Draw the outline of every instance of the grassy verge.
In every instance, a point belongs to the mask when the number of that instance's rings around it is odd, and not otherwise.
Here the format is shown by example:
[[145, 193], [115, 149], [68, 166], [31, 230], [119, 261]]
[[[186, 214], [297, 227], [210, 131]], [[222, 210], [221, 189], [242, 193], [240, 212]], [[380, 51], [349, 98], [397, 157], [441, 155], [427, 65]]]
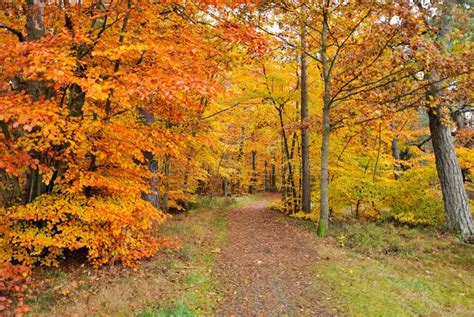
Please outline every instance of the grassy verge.
[[96, 271], [78, 261], [74, 261], [58, 269], [43, 269], [38, 273], [51, 280], [48, 286], [31, 304], [34, 315], [72, 315], [83, 316], [88, 315], [111, 316], [189, 316], [209, 314], [220, 299], [216, 291], [217, 283], [212, 277], [214, 260], [225, 243], [227, 235], [227, 214], [230, 209], [256, 198], [246, 197], [235, 199], [215, 197], [211, 200], [205, 199], [198, 201], [194, 209], [187, 213], [175, 216], [159, 229], [158, 235], [181, 241], [184, 246], [180, 249], [165, 249], [151, 259], [132, 269], [123, 268], [119, 266], [106, 268]]
[[416, 315], [443, 316], [471, 316], [474, 309], [474, 247], [460, 243], [455, 237], [432, 230], [400, 227], [385, 223], [381, 224], [352, 222], [335, 224], [330, 228], [330, 236], [320, 247], [320, 260], [314, 266], [316, 285], [323, 285], [327, 300], [339, 305], [352, 316], [412, 316]]

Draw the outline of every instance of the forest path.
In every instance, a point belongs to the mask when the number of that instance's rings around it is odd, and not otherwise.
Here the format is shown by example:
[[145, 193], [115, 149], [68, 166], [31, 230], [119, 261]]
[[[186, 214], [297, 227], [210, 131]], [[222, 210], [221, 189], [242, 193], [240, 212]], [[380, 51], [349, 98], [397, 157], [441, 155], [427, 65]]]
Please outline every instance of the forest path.
[[217, 269], [223, 289], [224, 298], [216, 312], [219, 315], [255, 316], [308, 315], [330, 315], [329, 310], [322, 306], [320, 297], [314, 284], [314, 275], [311, 271], [310, 267], [318, 258], [317, 250], [318, 240], [310, 231], [304, 230], [291, 219], [269, 208], [272, 201], [278, 198], [274, 195], [265, 195], [260, 199], [244, 206], [233, 209], [229, 215], [229, 235], [228, 240], [216, 262]]

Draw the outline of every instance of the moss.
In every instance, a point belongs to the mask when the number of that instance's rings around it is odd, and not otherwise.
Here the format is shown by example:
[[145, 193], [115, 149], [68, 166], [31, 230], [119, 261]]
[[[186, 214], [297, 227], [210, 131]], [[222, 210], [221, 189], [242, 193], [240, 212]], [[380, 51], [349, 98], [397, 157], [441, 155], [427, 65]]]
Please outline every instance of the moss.
[[317, 235], [322, 238], [324, 238], [326, 235], [326, 227], [324, 223], [320, 221], [318, 225], [317, 231]]

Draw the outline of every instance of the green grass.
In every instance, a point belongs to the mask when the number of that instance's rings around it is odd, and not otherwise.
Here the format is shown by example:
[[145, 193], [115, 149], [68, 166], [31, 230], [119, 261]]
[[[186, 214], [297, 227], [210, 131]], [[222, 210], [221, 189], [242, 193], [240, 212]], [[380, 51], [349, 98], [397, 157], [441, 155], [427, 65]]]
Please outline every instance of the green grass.
[[199, 199], [196, 201], [190, 203], [191, 210], [223, 208], [233, 205], [237, 203], [237, 200], [241, 200], [241, 198], [227, 197], [213, 197], [207, 196], [209, 197], [203, 197]]
[[321, 245], [320, 252], [321, 260], [314, 264], [315, 278], [315, 285], [327, 285], [322, 289], [334, 303], [340, 305], [352, 316], [471, 316], [474, 309], [474, 247], [460, 243], [455, 237], [434, 230], [399, 227], [385, 223], [380, 224], [351, 222], [347, 223], [332, 224], [329, 231], [331, 237]]
[[187, 224], [186, 235], [190, 240], [184, 246], [182, 253], [188, 262], [189, 271], [186, 275], [182, 282], [181, 288], [186, 290], [179, 293], [179, 301], [188, 308], [191, 312], [197, 312], [201, 314], [209, 313], [216, 303], [218, 299], [215, 291], [218, 286], [212, 276], [212, 269], [216, 255], [213, 251], [221, 247], [225, 241], [227, 236], [227, 216], [228, 208], [212, 209], [212, 214], [209, 213], [209, 207], [203, 207], [190, 211], [192, 218], [196, 220]]
[[139, 316], [144, 317], [194, 317], [195, 315], [190, 308], [186, 305], [182, 303], [180, 303], [173, 307], [153, 309], [154, 308], [148, 308]]

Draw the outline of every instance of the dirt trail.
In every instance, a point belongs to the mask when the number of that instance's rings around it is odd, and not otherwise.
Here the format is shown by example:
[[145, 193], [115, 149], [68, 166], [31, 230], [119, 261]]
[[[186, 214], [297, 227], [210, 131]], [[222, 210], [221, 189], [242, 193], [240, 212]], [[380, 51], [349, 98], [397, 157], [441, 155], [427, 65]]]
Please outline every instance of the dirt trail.
[[247, 205], [234, 209], [229, 216], [229, 239], [217, 261], [218, 269], [224, 290], [224, 298], [216, 314], [220, 316], [280, 316], [284, 315], [299, 316], [330, 315], [329, 310], [322, 306], [322, 302], [317, 289], [313, 284], [314, 277], [310, 270], [309, 266], [317, 260], [317, 240], [312, 233], [300, 227], [283, 215], [269, 209], [270, 202], [278, 197], [271, 195], [267, 195], [262, 199]]

